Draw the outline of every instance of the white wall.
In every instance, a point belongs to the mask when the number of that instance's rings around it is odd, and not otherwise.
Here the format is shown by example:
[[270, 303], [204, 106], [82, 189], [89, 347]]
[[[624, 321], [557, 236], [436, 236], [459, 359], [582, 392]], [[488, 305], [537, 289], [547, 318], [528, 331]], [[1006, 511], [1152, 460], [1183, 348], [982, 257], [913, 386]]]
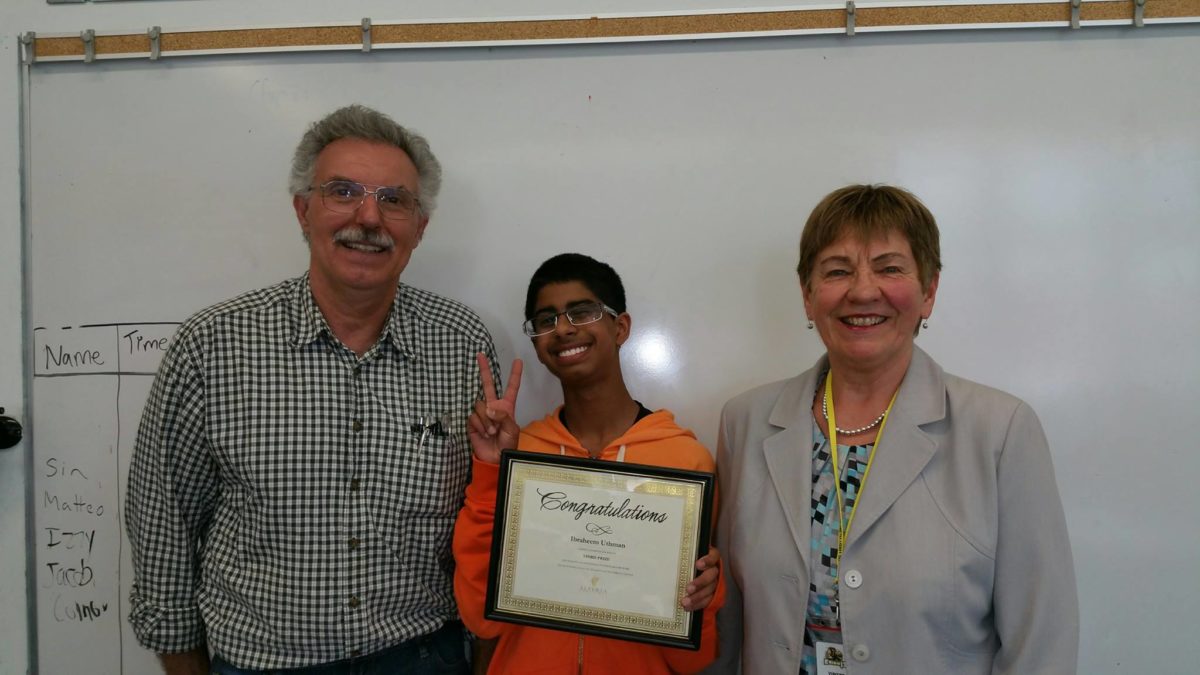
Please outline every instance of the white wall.
[[[1064, 440], [1055, 456], [1076, 459], [1076, 465], [1058, 467], [1077, 555], [1084, 614], [1083, 673], [1134, 672], [1140, 645], [1122, 643], [1127, 635], [1096, 628], [1118, 626], [1124, 618], [1099, 617], [1116, 596], [1134, 599], [1125, 608], [1132, 625], [1153, 625], [1165, 606], [1176, 616], [1197, 605], [1193, 571], [1200, 555], [1186, 525], [1178, 528], [1182, 541], [1163, 541], [1171, 522], [1194, 524], [1197, 500], [1185, 487], [1163, 496], [1171, 506], [1131, 508], [1130, 493], [1154, 500], [1159, 471], [1168, 474], [1170, 485], [1184, 486], [1195, 461], [1185, 444], [1195, 436], [1196, 380], [1194, 293], [1197, 269], [1195, 184], [1141, 185], [1141, 198], [1117, 202], [1107, 195], [1088, 194], [1092, 180], [1125, 165], [1104, 163], [1117, 154], [1146, 161], [1140, 139], [1154, 135], [1155, 110], [1130, 115], [1127, 134], [1110, 140], [1092, 117], [1047, 110], [1035, 131], [1055, 130], [1063, 147], [1047, 149], [1090, 167], [1085, 176], [1057, 173], [1053, 162], [995, 174], [994, 191], [1021, 194], [1026, 184], [1041, 183], [1062, 194], [1047, 210], [1044, 202], [972, 204], [988, 213], [934, 211], [943, 222], [1035, 225], [1019, 248], [997, 248], [996, 265], [970, 271], [948, 259], [948, 273], [960, 282], [943, 286], [936, 328], [921, 338], [949, 369], [993, 384], [1022, 383], [1012, 391], [1032, 400], [1042, 414], [1055, 410], [1039, 402], [1071, 399], [1096, 403], [1063, 405], [1059, 409], [1092, 411], [1078, 416], [1044, 415], [1051, 438]], [[186, 27], [358, 21], [493, 16], [493, 4], [466, 0], [339, 3], [279, 0], [157, 0], [49, 6], [42, 0], [0, 0], [0, 59], [9, 59], [0, 76], [0, 169], [0, 314], [0, 404], [23, 418], [18, 161], [18, 96], [17, 35], [28, 30], [45, 32]], [[25, 582], [12, 571], [25, 569], [25, 448], [0, 452], [0, 580], [0, 675], [18, 675], [28, 668]], [[896, 153], [896, 167], [921, 176], [923, 183], [910, 186], [932, 203], [951, 201], [954, 171], [979, 168], [954, 166], [954, 146], [978, 141], [970, 125], [948, 124], [929, 133], [946, 151]], [[964, 87], [973, 91], [980, 115], [1018, 103], [988, 98], [985, 85], [972, 85], [969, 63], [956, 70], [967, 84], [948, 82], [897, 83], [870, 113], [896, 121], [898, 131], [921, 123], [905, 108], [903, 96], [953, 96]], [[1014, 80], [1037, 66], [1021, 42], [1062, 39], [1071, 51], [1127, 33], [1084, 31], [1083, 37], [1050, 31], [961, 34], [1013, 56]], [[1100, 370], [1113, 356], [1110, 345], [1162, 344], [1137, 333], [1169, 322], [1181, 356], [1172, 376], [1131, 362]], [[1160, 564], [1125, 578], [1110, 558], [1130, 557], [1128, 551], [1106, 557], [1114, 531], [1140, 533], [1131, 545], [1174, 554], [1175, 580]], [[582, 13], [602, 7], [605, 12], [647, 11], [644, 1], [523, 0], [506, 4], [506, 16]], [[1181, 395], [1147, 419], [1120, 421], [1118, 396], [1144, 398], [1169, 386]], [[1101, 244], [1089, 238], [1088, 222], [1126, 222], [1175, 243], [1154, 245], [1129, 234]], [[1002, 142], [1021, 133], [998, 122], [989, 151], [970, 157], [981, 165], [1004, 167], [1021, 153]], [[1152, 159], [1165, 166], [1174, 164], [1180, 177], [1196, 176], [1200, 153], [1194, 133], [1172, 151]], [[808, 166], [803, 176], [785, 175], [759, 189], [759, 194], [787, 195], [799, 183], [840, 179], [828, 166]], [[1119, 69], [1112, 74], [1111, 102], [1124, 104], [1150, 90], [1140, 73]], [[1170, 451], [1141, 454], [1139, 422], [1149, 424], [1148, 434], [1180, 445], [1182, 461], [1140, 463], [1132, 456], [1169, 457]], [[971, 348], [947, 344], [954, 335], [962, 346], [1009, 339], [1013, 347], [990, 365], [977, 358], [949, 358], [950, 348], [967, 355]], [[1200, 33], [1163, 30], [1174, 40], [1189, 40], [1191, 59], [1178, 60], [1177, 81], [1194, 93], [1195, 79], [1182, 64], [1200, 61]], [[1003, 292], [1031, 298], [1032, 314], [974, 304]], [[1179, 655], [1198, 654], [1195, 642], [1174, 645], [1174, 655], [1158, 651], [1151, 663], [1180, 665]], [[730, 8], [734, 2], [658, 2], [660, 9]], [[961, 230], [944, 232], [946, 249], [965, 248], [963, 238], [985, 236]], [[1153, 268], [1153, 260], [1162, 261], [1161, 281], [1128, 278]], [[1109, 457], [1129, 451], [1126, 461], [1088, 463], [1097, 448]], [[1136, 282], [1157, 291], [1143, 299], [1121, 293]], [[758, 372], [744, 374], [745, 386], [768, 378], [760, 374], [775, 364], [757, 364]], [[1093, 488], [1104, 482], [1134, 486], [1118, 495]], [[1104, 274], [1092, 268], [1114, 261], [1106, 284], [1085, 287]], [[1072, 306], [1038, 299], [1086, 297], [1092, 304]], [[1132, 388], [1106, 390], [1114, 373]], [[865, 35], [857, 54], [879, 48]], [[982, 372], [1010, 369], [1008, 377], [981, 377]], [[771, 250], [771, 263], [791, 256], [784, 250]], [[750, 334], [746, 343], [756, 346], [770, 336]], [[771, 372], [788, 375], [796, 369], [790, 362]], [[1083, 88], [1081, 81], [1068, 77], [1061, 86]], [[851, 140], [868, 144], [887, 140], [868, 136]], [[1100, 307], [1099, 317], [1082, 315], [1086, 307]], [[718, 297], [713, 304], [727, 306], [739, 299]], [[1102, 300], [1117, 298], [1107, 317]], [[766, 220], [779, 216], [757, 211], [751, 217]], [[775, 343], [757, 353], [779, 353]], [[1147, 312], [1173, 303], [1174, 311]], [[696, 429], [710, 440], [714, 428]], [[1114, 40], [1116, 50], [1135, 48]], [[846, 153], [862, 150], [847, 142]], [[854, 49], [837, 54], [852, 59]], [[1160, 223], [1175, 212], [1184, 216]]]
[[[643, 0], [522, 0], [500, 3], [472, 0], [410, 0], [402, 4], [384, 0], [365, 0], [338, 2], [303, 0], [163, 0], [50, 5], [43, 0], [2, 0], [0, 6], [0, 62], [7, 65], [0, 68], [0, 157], [6, 158], [0, 163], [0, 403], [11, 416], [24, 420], [21, 304], [22, 300], [19, 165], [19, 35], [31, 30], [39, 33], [74, 32], [90, 28], [98, 30], [142, 30], [156, 24], [166, 29], [187, 27], [266, 26], [294, 23], [354, 22], [366, 16], [378, 22], [425, 18], [457, 18], [559, 15], [603, 11], [608, 13], [643, 12], [651, 8]], [[25, 576], [13, 572], [26, 569], [25, 489], [26, 451], [25, 443], [0, 454], [0, 571], [0, 637], [0, 675], [18, 675], [28, 672], [30, 661], [28, 652], [27, 591]], [[735, 7], [738, 2], [715, 0], [657, 0], [652, 9], [674, 10]], [[799, 3], [762, 1], [744, 4], [750, 7], [795, 5]]]

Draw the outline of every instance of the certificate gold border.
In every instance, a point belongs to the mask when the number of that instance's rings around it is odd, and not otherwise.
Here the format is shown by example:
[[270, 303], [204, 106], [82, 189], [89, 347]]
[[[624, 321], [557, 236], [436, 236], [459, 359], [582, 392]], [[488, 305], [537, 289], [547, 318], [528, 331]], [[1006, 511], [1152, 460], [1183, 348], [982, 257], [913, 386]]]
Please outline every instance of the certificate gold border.
[[[701, 613], [685, 611], [678, 603], [694, 574], [695, 560], [708, 549], [712, 508], [713, 478], [711, 474], [660, 467], [505, 450], [501, 460], [486, 610], [487, 618], [550, 628], [695, 649], [699, 647]], [[675, 561], [675, 611], [670, 618], [633, 612], [620, 611], [570, 602], [558, 602], [515, 595], [514, 588], [517, 576], [517, 554], [522, 542], [522, 510], [526, 487], [531, 480], [576, 487], [584, 487], [633, 495], [655, 495], [682, 499], [683, 520]], [[633, 490], [626, 488], [630, 478], [642, 480]]]

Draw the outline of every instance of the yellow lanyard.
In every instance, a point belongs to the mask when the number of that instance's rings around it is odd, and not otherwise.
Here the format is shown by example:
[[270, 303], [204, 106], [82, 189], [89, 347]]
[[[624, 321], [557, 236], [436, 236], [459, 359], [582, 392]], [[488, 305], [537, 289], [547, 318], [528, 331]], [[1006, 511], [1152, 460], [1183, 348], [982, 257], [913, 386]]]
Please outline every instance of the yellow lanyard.
[[840, 570], [840, 560], [844, 552], [848, 535], [857, 509], [862, 500], [874, 455], [880, 443], [891, 410], [898, 393], [898, 389], [893, 395], [885, 412], [867, 461], [850, 514], [843, 527], [844, 506], [840, 478], [835, 409], [832, 391], [832, 370], [826, 375], [824, 397], [828, 413], [827, 419], [834, 478], [834, 489], [837, 501], [838, 545], [837, 553], [835, 557], [836, 569]]

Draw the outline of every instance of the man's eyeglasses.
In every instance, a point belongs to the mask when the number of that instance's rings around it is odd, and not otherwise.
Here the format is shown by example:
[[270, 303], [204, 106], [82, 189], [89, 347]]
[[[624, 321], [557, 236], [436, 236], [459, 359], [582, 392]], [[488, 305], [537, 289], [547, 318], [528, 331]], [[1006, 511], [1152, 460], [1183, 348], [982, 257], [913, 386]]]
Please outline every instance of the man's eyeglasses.
[[372, 195], [376, 201], [382, 217], [393, 220], [404, 220], [412, 217], [420, 206], [419, 198], [403, 186], [368, 186], [354, 181], [342, 180], [331, 180], [319, 186], [310, 187], [309, 192], [316, 190], [320, 192], [323, 204], [331, 211], [345, 214], [354, 213], [362, 204], [367, 195]]
[[600, 302], [589, 302], [571, 306], [566, 310], [558, 313], [547, 311], [536, 314], [530, 319], [523, 322], [523, 332], [530, 337], [535, 337], [547, 334], [555, 330], [559, 316], [565, 316], [570, 324], [574, 326], [581, 326], [599, 321], [607, 313], [617, 318], [620, 313]]

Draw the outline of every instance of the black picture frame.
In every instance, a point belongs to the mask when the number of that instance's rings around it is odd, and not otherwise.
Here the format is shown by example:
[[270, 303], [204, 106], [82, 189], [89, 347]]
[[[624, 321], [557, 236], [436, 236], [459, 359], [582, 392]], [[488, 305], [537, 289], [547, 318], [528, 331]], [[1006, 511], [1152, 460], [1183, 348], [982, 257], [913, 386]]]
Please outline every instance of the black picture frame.
[[[501, 575], [515, 566], [515, 561], [504, 557], [512, 548], [507, 540], [513, 528], [508, 527], [510, 519], [510, 487], [515, 467], [522, 465], [544, 466], [607, 476], [645, 479], [690, 486], [702, 492], [697, 502], [696, 529], [689, 528], [689, 532], [695, 532], [695, 547], [689, 547], [692, 577], [696, 574], [694, 562], [708, 552], [711, 540], [715, 479], [714, 474], [663, 467], [504, 449], [501, 455], [485, 609], [486, 619], [565, 631], [694, 650], [700, 647], [703, 611], [678, 610], [686, 614], [686, 634], [668, 634], [650, 627], [634, 628], [604, 619], [605, 611], [588, 612], [589, 618], [565, 618], [527, 608], [516, 612], [501, 605]], [[681, 590], [676, 590], [676, 604], [682, 599]], [[685, 536], [681, 537], [679, 550], [682, 555]], [[629, 614], [617, 613], [628, 623]]]

